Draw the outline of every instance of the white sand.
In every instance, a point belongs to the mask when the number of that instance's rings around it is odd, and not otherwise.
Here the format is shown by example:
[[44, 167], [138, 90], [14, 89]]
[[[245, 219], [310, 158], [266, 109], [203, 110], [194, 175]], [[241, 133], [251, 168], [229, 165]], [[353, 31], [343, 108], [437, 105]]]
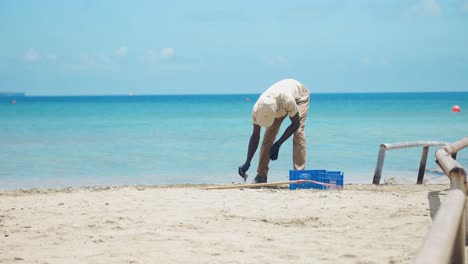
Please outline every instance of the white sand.
[[448, 185], [415, 186], [389, 185], [384, 186], [362, 185], [346, 185], [345, 190], [337, 191], [270, 189], [201, 190], [199, 186], [183, 187], [130, 187], [60, 190], [0, 191], [0, 263], [411, 263], [431, 225], [431, 213], [438, 209]]

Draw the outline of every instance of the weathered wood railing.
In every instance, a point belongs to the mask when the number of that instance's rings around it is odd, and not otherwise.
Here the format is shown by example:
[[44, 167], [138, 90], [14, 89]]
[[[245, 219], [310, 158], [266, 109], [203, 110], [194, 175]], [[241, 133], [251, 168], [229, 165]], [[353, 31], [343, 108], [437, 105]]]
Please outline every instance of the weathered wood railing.
[[379, 185], [380, 183], [385, 158], [385, 154], [387, 150], [418, 147], [423, 147], [423, 148], [417, 180], [417, 184], [422, 184], [424, 177], [428, 153], [430, 146], [443, 146], [449, 143], [444, 142], [434, 141], [417, 141], [415, 142], [391, 143], [380, 144], [380, 147], [377, 162], [373, 179], [373, 184]]
[[467, 236], [466, 232], [468, 223], [467, 214], [466, 192], [467, 188], [466, 183], [466, 170], [453, 158], [455, 154], [468, 146], [468, 136], [436, 151], [436, 161], [445, 174], [450, 178], [451, 188], [437, 213], [435, 217], [430, 231], [427, 236], [421, 249], [417, 256], [415, 263], [420, 264], [439, 264], [452, 262], [455, 263], [464, 263], [465, 255], [465, 243]]

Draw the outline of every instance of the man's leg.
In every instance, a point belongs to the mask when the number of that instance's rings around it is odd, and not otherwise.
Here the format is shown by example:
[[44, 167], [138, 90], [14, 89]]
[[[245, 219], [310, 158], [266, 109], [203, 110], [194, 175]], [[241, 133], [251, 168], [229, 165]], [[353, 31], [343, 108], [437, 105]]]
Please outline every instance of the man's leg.
[[306, 139], [304, 129], [306, 123], [306, 119], [308, 114], [309, 100], [299, 103], [298, 106], [300, 121], [300, 126], [294, 134], [293, 141], [293, 161], [295, 170], [304, 170], [305, 168], [307, 154]]
[[285, 117], [280, 117], [282, 118], [276, 118], [274, 122], [270, 127], [266, 129], [262, 143], [260, 152], [258, 169], [257, 170], [257, 174], [264, 177], [267, 177], [269, 168], [269, 163], [270, 159], [269, 152], [274, 142], [283, 121]]

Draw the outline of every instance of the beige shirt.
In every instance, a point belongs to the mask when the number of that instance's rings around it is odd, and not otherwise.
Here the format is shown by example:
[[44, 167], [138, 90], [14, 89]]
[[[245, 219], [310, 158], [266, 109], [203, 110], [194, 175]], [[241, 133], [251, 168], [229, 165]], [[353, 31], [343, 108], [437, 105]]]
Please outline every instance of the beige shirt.
[[255, 120], [257, 105], [265, 97], [275, 98], [277, 107], [275, 118], [279, 118], [288, 115], [291, 117], [295, 116], [298, 112], [297, 104], [309, 100], [310, 94], [309, 90], [303, 84], [296, 80], [292, 79], [284, 79], [275, 83], [271, 86], [264, 92], [261, 95], [257, 102], [254, 106], [252, 115], [254, 124], [257, 124], [256, 120]]

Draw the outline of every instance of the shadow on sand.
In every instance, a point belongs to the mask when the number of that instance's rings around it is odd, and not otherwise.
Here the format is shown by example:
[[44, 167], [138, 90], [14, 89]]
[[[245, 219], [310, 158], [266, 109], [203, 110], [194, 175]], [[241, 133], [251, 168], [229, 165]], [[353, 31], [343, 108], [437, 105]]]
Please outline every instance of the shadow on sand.
[[431, 219], [433, 220], [437, 213], [441, 205], [441, 201], [440, 197], [446, 195], [446, 192], [450, 189], [445, 189], [447, 190], [439, 191], [430, 191], [428, 194], [429, 207], [430, 209]]

